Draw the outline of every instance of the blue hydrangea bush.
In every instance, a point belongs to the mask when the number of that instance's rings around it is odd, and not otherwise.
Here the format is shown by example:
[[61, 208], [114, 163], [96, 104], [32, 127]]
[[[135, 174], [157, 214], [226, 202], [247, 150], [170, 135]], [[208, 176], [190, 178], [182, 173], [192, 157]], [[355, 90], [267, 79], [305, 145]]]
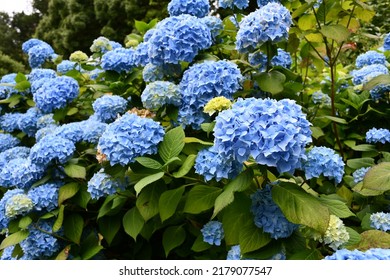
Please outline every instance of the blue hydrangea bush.
[[375, 49], [353, 49], [350, 41], [360, 37], [359, 25], [370, 20], [369, 6], [355, 1], [325, 0], [321, 1], [281, 0], [238, 1], [172, 0], [167, 7], [168, 17], [160, 21], [137, 22], [135, 32], [119, 43], [102, 36], [92, 41], [89, 54], [76, 50], [68, 57], [63, 57], [46, 42], [33, 38], [23, 44], [22, 49], [31, 68], [27, 73], [9, 73], [0, 78], [0, 260], [85, 259], [262, 259], [266, 260], [321, 259], [332, 260], [389, 259], [390, 251], [390, 117], [389, 34], [384, 34]]

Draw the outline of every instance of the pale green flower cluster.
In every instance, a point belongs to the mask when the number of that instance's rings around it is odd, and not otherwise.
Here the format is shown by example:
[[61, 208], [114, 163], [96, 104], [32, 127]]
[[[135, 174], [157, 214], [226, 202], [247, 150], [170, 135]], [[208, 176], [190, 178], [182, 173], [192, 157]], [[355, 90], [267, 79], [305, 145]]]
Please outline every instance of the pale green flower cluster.
[[25, 194], [19, 194], [12, 196], [7, 202], [5, 208], [5, 215], [9, 218], [13, 218], [19, 215], [27, 213], [32, 210], [32, 209], [34, 205], [31, 199]]
[[89, 57], [88, 56], [88, 55], [81, 51], [76, 51], [74, 52], [73, 52], [70, 56], [69, 60], [73, 62], [83, 62], [87, 61]]
[[214, 114], [216, 112], [222, 111], [228, 109], [232, 106], [232, 102], [227, 98], [223, 96], [219, 96], [212, 99], [205, 105], [204, 109], [204, 113], [206, 113], [210, 115], [210, 116]]
[[333, 249], [333, 250], [337, 250], [340, 246], [344, 244], [348, 241], [350, 237], [348, 232], [346, 228], [341, 219], [334, 215], [330, 215], [330, 218], [328, 227], [324, 235], [320, 240], [322, 242], [329, 245], [329, 247]]

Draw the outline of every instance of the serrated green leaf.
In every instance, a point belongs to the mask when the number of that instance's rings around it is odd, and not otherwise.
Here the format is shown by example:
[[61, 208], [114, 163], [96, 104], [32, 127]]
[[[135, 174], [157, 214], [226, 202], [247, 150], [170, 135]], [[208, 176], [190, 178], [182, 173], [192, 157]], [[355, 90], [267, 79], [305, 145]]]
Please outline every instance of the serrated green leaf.
[[170, 159], [178, 156], [182, 150], [185, 144], [184, 142], [185, 134], [183, 128], [180, 126], [177, 127], [172, 129], [167, 132], [159, 146], [158, 152], [160, 156], [163, 160], [164, 162], [168, 162]]
[[345, 218], [350, 217], [355, 215], [348, 207], [345, 203], [339, 200], [332, 198], [328, 196], [323, 195], [319, 197], [319, 199], [322, 204], [326, 205], [329, 208], [330, 212], [340, 218]]
[[257, 227], [252, 223], [249, 223], [240, 229], [239, 238], [240, 250], [241, 248], [241, 254], [243, 254], [257, 250], [267, 245], [271, 240], [271, 238], [269, 234], [265, 233], [261, 229]]
[[193, 214], [198, 214], [204, 211], [211, 209], [214, 205], [216, 198], [221, 194], [222, 190], [221, 188], [211, 186], [203, 185], [195, 185], [189, 192], [187, 196], [183, 212]]
[[158, 170], [162, 168], [162, 164], [156, 160], [146, 157], [137, 157], [136, 160], [139, 163], [143, 166], [147, 168], [154, 169]]
[[173, 177], [177, 178], [181, 178], [186, 175], [191, 170], [194, 165], [197, 155], [191, 154], [185, 159], [185, 160], [183, 164], [178, 171], [173, 173]]
[[175, 212], [184, 192], [185, 188], [184, 186], [183, 186], [176, 189], [165, 191], [165, 192], [161, 194], [159, 201], [159, 210], [161, 221], [163, 222], [171, 217]]
[[292, 223], [305, 225], [318, 231], [323, 235], [328, 227], [330, 215], [328, 208], [322, 204], [317, 198], [307, 193], [297, 185], [287, 182], [281, 182], [277, 185], [272, 186], [272, 197], [275, 202], [281, 209], [286, 218]]
[[339, 43], [346, 41], [349, 38], [350, 34], [349, 30], [344, 26], [337, 24], [335, 25], [325, 25], [321, 27], [320, 32], [326, 37], [330, 39], [334, 40]]
[[160, 186], [155, 184], [154, 185], [146, 187], [144, 190], [138, 197], [136, 201], [136, 206], [144, 220], [147, 221], [155, 216], [159, 213], [159, 200], [161, 195], [165, 190], [164, 186]]
[[73, 197], [78, 191], [79, 191], [80, 187], [78, 183], [71, 182], [73, 183], [69, 183], [59, 188], [58, 205], [60, 205], [66, 200]]
[[150, 175], [145, 177], [139, 181], [138, 181], [134, 187], [135, 190], [138, 196], [142, 190], [144, 188], [150, 184], [157, 181], [163, 177], [164, 176], [164, 172], [158, 172], [158, 173]]
[[379, 195], [380, 194], [390, 190], [390, 162], [383, 162], [370, 168], [365, 175], [363, 181], [363, 185], [362, 190], [367, 189], [373, 191], [377, 191]]
[[63, 226], [64, 230], [64, 234], [68, 239], [77, 244], [80, 244], [80, 241], [83, 230], [84, 225], [84, 221], [82, 216], [78, 214], [71, 214], [64, 219]]
[[64, 214], [64, 212], [65, 206], [61, 204], [61, 206], [60, 206], [57, 218], [53, 225], [52, 230], [54, 232], [58, 232], [61, 228], [63, 224]]
[[121, 217], [116, 215], [114, 216], [109, 217], [107, 216], [102, 218], [98, 220], [98, 223], [99, 229], [104, 238], [109, 246], [115, 237], [117, 233], [118, 233], [121, 226]]
[[64, 167], [64, 171], [68, 176], [72, 178], [85, 179], [86, 177], [86, 171], [85, 167], [79, 165], [73, 164], [69, 164]]
[[138, 235], [141, 231], [145, 223], [145, 221], [141, 215], [137, 207], [134, 207], [126, 212], [126, 213], [123, 217], [122, 221], [125, 232], [130, 236], [136, 241], [136, 239]]
[[19, 243], [25, 239], [29, 236], [29, 231], [25, 230], [21, 230], [11, 234], [8, 236], [1, 242], [0, 246], [0, 250], [1, 250], [10, 246], [15, 245]]
[[162, 241], [166, 257], [168, 256], [172, 249], [176, 248], [182, 244], [185, 240], [186, 236], [186, 233], [182, 226], [173, 226], [168, 228], [164, 231], [164, 232]]

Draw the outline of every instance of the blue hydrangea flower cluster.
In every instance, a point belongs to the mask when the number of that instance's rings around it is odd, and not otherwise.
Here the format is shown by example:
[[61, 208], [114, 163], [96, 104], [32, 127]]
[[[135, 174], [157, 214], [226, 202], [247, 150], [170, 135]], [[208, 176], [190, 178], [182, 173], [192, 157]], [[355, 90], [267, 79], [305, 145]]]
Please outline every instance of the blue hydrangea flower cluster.
[[270, 234], [271, 238], [276, 239], [289, 237], [299, 226], [288, 221], [277, 204], [272, 200], [271, 189], [271, 185], [267, 185], [262, 189], [257, 191], [253, 194], [251, 196], [252, 203], [251, 210], [254, 216], [254, 222], [256, 226], [263, 229], [263, 231]]
[[[15, 246], [13, 246], [15, 245], [4, 248], [0, 258], [0, 260], [18, 260], [18, 258], [19, 256], [12, 257]], [[21, 257], [20, 260], [22, 259]]]
[[37, 124], [38, 118], [42, 116], [42, 114], [39, 109], [35, 107], [30, 107], [32, 108], [28, 109], [26, 113], [20, 115], [18, 120], [17, 125], [20, 130], [25, 133], [30, 137], [33, 137], [38, 129]]
[[104, 169], [101, 169], [99, 172], [95, 173], [89, 181], [87, 190], [90, 194], [92, 199], [97, 199], [116, 193], [119, 188], [121, 188], [121, 185], [119, 181], [114, 179], [108, 174], [104, 172]]
[[366, 132], [366, 142], [369, 143], [376, 143], [381, 142], [379, 143], [385, 144], [386, 142], [390, 142], [390, 130], [382, 128], [376, 129], [378, 128], [372, 128]]
[[259, 7], [261, 7], [267, 5], [268, 3], [275, 2], [279, 3], [281, 1], [275, 0], [257, 0], [257, 3]]
[[27, 158], [16, 158], [9, 161], [0, 172], [0, 185], [6, 187], [16, 187], [26, 189], [30, 187], [37, 181], [43, 177], [45, 173], [45, 169], [43, 167], [32, 162]]
[[68, 71], [75, 70], [81, 71], [81, 67], [75, 62], [68, 60], [63, 60], [62, 62], [58, 64], [56, 68], [58, 73], [63, 74], [67, 73]]
[[203, 236], [203, 241], [211, 245], [221, 246], [221, 242], [224, 237], [224, 231], [222, 225], [222, 223], [218, 221], [209, 221], [209, 222], [205, 224], [201, 230], [201, 232]]
[[36, 39], [30, 39], [22, 44], [22, 49], [24, 52], [28, 54], [28, 58], [30, 67], [32, 68], [36, 68], [41, 67], [43, 63], [50, 59], [55, 58], [56, 55], [52, 47], [47, 43], [43, 41]]
[[[288, 69], [291, 67], [292, 63], [292, 59], [290, 53], [287, 52], [280, 48], [278, 48], [277, 53], [278, 54], [271, 58], [270, 65], [271, 67], [276, 66], [281, 66]], [[249, 63], [253, 66], [259, 66], [260, 71], [264, 71], [266, 70], [267, 62], [267, 55], [261, 52], [257, 52], [249, 54], [248, 59]]]
[[127, 108], [127, 105], [128, 101], [122, 97], [115, 95], [103, 95], [103, 96], [95, 100], [92, 105], [93, 109], [98, 120], [99, 120], [106, 123], [111, 122], [117, 118], [119, 114], [121, 114], [125, 112]]
[[354, 181], [355, 185], [356, 184], [360, 182], [363, 181], [365, 175], [370, 168], [371, 167], [364, 167], [360, 168], [354, 171], [352, 174]]
[[11, 133], [17, 130], [19, 130], [18, 120], [19, 120], [22, 114], [23, 113], [7, 113], [1, 116], [0, 117], [0, 128], [5, 132]]
[[68, 103], [72, 101], [78, 96], [79, 92], [79, 86], [76, 80], [70, 77], [66, 76], [62, 76], [52, 79], [48, 80], [41, 85], [33, 94], [33, 99], [39, 109], [44, 113], [50, 113], [57, 109], [65, 107]]
[[27, 77], [30, 83], [33, 83], [37, 81], [45, 78], [49, 79], [53, 79], [58, 76], [57, 75], [55, 71], [51, 69], [49, 69], [35, 68], [29, 73]]
[[329, 95], [325, 94], [324, 93], [320, 91], [317, 91], [312, 94], [312, 100], [314, 104], [322, 105], [326, 106], [330, 106], [331, 104], [331, 97], [330, 99]]
[[303, 169], [305, 173], [306, 179], [316, 178], [320, 177], [321, 174], [329, 179], [334, 179], [336, 183], [340, 183], [344, 174], [344, 168], [345, 164], [342, 159], [340, 155], [336, 154], [335, 150], [325, 147], [313, 147], [307, 154], [307, 158], [304, 162]]
[[53, 132], [52, 135], [66, 139], [71, 141], [74, 143], [80, 142], [82, 140], [83, 136], [83, 128], [81, 124], [81, 122], [74, 122], [70, 123], [67, 123], [56, 127]]
[[109, 70], [114, 71], [119, 73], [124, 72], [128, 72], [132, 70], [136, 65], [135, 57], [135, 53], [134, 49], [122, 48], [117, 48], [107, 52], [102, 56], [101, 63], [101, 67], [105, 70]]
[[2, 170], [8, 163], [10, 161], [17, 158], [28, 158], [30, 151], [30, 149], [31, 148], [19, 146], [21, 147], [16, 147], [8, 149], [0, 153], [0, 170]]
[[28, 213], [32, 210], [34, 205], [32, 201], [27, 195], [23, 193], [24, 194], [17, 194], [13, 196], [8, 199], [5, 205], [5, 216], [11, 219], [15, 218], [20, 215], [23, 215]]
[[359, 55], [356, 59], [356, 60], [355, 64], [356, 68], [361, 68], [368, 65], [379, 64], [385, 65], [386, 63], [386, 58], [384, 54], [374, 51], [371, 50]]
[[54, 134], [55, 132], [58, 127], [57, 125], [48, 125], [48, 126], [38, 129], [35, 135], [35, 139], [37, 143], [38, 142], [44, 137], [51, 134]]
[[288, 38], [289, 29], [292, 23], [292, 18], [288, 9], [278, 3], [268, 3], [268, 4], [251, 13], [243, 18], [239, 25], [239, 29], [237, 33], [236, 42], [236, 48], [240, 53], [245, 53], [253, 51], [266, 42], [277, 43]]
[[134, 55], [134, 61], [136, 66], [146, 66], [149, 62], [148, 47], [148, 43], [146, 42], [142, 42], [135, 48]]
[[354, 85], [359, 85], [367, 83], [368, 81], [377, 76], [383, 74], [387, 74], [390, 72], [389, 71], [385, 65], [381, 64], [372, 64], [363, 67], [359, 69], [353, 70], [351, 71], [352, 81]]
[[161, 65], [169, 63], [177, 64], [181, 61], [192, 62], [196, 55], [202, 50], [209, 48], [212, 43], [212, 39], [210, 30], [199, 18], [189, 15], [184, 14], [177, 16], [169, 17], [158, 23], [147, 42], [149, 47], [148, 51], [150, 62], [156, 65]]
[[387, 33], [384, 38], [383, 46], [383, 50], [386, 51], [390, 50], [390, 33]]
[[371, 248], [366, 251], [361, 251], [356, 249], [354, 250], [342, 249], [338, 250], [333, 254], [325, 257], [324, 259], [327, 260], [390, 260], [390, 249], [375, 248]]
[[5, 215], [7, 201], [11, 198], [16, 195], [24, 194], [24, 190], [20, 189], [14, 189], [10, 190], [7, 190], [4, 194], [2, 198], [0, 200], [0, 231], [8, 227], [8, 224], [11, 219]]
[[235, 245], [231, 247], [227, 254], [227, 260], [240, 260], [242, 256], [241, 257], [241, 252], [240, 245]]
[[370, 222], [371, 222], [370, 226], [378, 230], [385, 231], [390, 231], [390, 213], [378, 212], [370, 215]]
[[234, 9], [234, 7], [237, 7], [239, 9], [244, 9], [248, 7], [249, 5], [249, 0], [219, 0], [218, 4], [220, 8], [227, 9], [227, 8]]
[[162, 107], [166, 105], [170, 105], [179, 106], [181, 102], [179, 86], [171, 82], [163, 81], [157, 81], [151, 83], [147, 85], [141, 95], [141, 100], [144, 107], [150, 110], [157, 111]]
[[59, 188], [64, 184], [60, 182], [56, 182], [54, 183], [47, 183], [33, 188], [28, 191], [27, 195], [32, 201], [34, 205], [34, 210], [39, 211], [44, 211], [50, 212], [58, 207], [58, 202]]
[[126, 113], [108, 126], [100, 138], [98, 144], [98, 148], [108, 159], [111, 165], [119, 164], [123, 166], [135, 161], [135, 158], [139, 156], [148, 155], [157, 153], [158, 144], [162, 141], [164, 134], [164, 129], [159, 123], [147, 118], [143, 118], [131, 113]]
[[54, 114], [46, 114], [39, 116], [36, 123], [37, 129], [39, 129], [52, 125], [57, 125], [57, 122], [53, 119]]
[[20, 144], [20, 140], [10, 134], [4, 133], [0, 133], [0, 153], [5, 151], [9, 149], [17, 146]]
[[204, 107], [213, 97], [223, 96], [231, 100], [234, 94], [241, 88], [241, 83], [243, 77], [237, 65], [229, 61], [222, 60], [220, 61], [206, 61], [192, 66], [184, 72], [183, 77], [179, 85], [182, 96], [182, 101], [179, 112], [179, 122], [184, 125], [191, 125], [194, 129], [198, 129], [202, 123], [209, 119], [209, 116], [203, 112]]
[[183, 14], [187, 14], [201, 18], [206, 16], [209, 12], [210, 8], [210, 5], [208, 0], [171, 0], [168, 5], [168, 11], [170, 16], [177, 16]]
[[149, 63], [144, 67], [143, 72], [143, 78], [145, 82], [152, 82], [159, 81], [164, 79], [164, 77], [167, 77], [168, 79], [172, 77], [179, 77], [181, 74], [181, 68], [180, 64], [173, 64], [155, 65], [151, 63]]
[[10, 73], [12, 74], [7, 74], [1, 77], [0, 82], [0, 84], [10, 84], [8, 85], [0, 85], [0, 99], [7, 99], [13, 95], [14, 94], [18, 93], [18, 89], [17, 91], [14, 87], [16, 84], [15, 78], [17, 74], [15, 73]]
[[214, 147], [209, 148], [201, 150], [198, 154], [195, 163], [195, 172], [198, 174], [203, 176], [206, 181], [211, 181], [209, 180], [215, 179], [219, 181], [224, 178], [229, 179], [235, 178], [239, 173], [242, 169], [242, 163], [240, 163], [231, 158], [226, 157], [217, 153], [214, 149]]
[[83, 133], [82, 136], [82, 140], [89, 143], [96, 144], [98, 143], [99, 139], [102, 135], [107, 127], [107, 124], [99, 121], [92, 118], [82, 122]]
[[253, 98], [243, 99], [239, 98], [232, 108], [221, 112], [216, 118], [216, 124], [214, 130], [214, 145], [220, 154], [230, 156], [242, 163], [247, 160], [252, 156], [257, 163], [264, 165], [276, 167], [280, 173], [286, 172], [293, 173], [295, 169], [301, 167], [301, 161], [305, 156], [305, 146], [311, 142], [311, 134], [310, 125], [302, 111], [301, 107], [291, 100], [285, 99], [278, 101], [271, 99], [259, 99]]
[[91, 52], [96, 53], [101, 53], [103, 54], [107, 52], [117, 48], [121, 48], [123, 46], [119, 43], [114, 41], [110, 41], [110, 40], [103, 36], [101, 36], [95, 39], [90, 47]]
[[33, 163], [43, 166], [47, 166], [53, 162], [57, 162], [61, 164], [66, 163], [72, 156], [75, 150], [75, 146], [73, 142], [67, 139], [57, 136], [49, 134], [45, 136], [31, 148], [29, 157]]
[[29, 236], [19, 243], [24, 253], [24, 258], [31, 260], [35, 260], [48, 258], [54, 255], [60, 248], [60, 243], [57, 238], [49, 234], [52, 230], [53, 225], [51, 221], [45, 220], [41, 220], [35, 225], [30, 225], [28, 229], [29, 231]]
[[201, 21], [209, 28], [213, 39], [217, 39], [215, 38], [220, 34], [223, 29], [223, 23], [221, 19], [215, 16], [206, 16], [202, 18], [201, 17]]

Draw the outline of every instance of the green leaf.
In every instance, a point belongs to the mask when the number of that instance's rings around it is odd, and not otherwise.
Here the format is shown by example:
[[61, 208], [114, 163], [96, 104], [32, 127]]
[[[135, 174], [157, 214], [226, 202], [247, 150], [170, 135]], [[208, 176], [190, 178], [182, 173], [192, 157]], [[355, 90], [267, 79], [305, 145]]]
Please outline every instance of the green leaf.
[[248, 223], [246, 226], [240, 229], [239, 238], [240, 250], [241, 248], [241, 254], [243, 254], [257, 250], [267, 245], [271, 240], [271, 238], [269, 234], [263, 232], [263, 230], [257, 227], [252, 223]]
[[337, 123], [342, 124], [348, 124], [348, 122], [344, 119], [338, 117], [328, 116], [323, 116], [326, 118]]
[[60, 205], [66, 200], [73, 197], [78, 191], [79, 191], [80, 187], [78, 183], [72, 182], [73, 183], [69, 183], [59, 188], [58, 205]]
[[27, 229], [30, 224], [32, 223], [32, 219], [28, 216], [26, 216], [22, 217], [19, 221], [19, 228], [23, 230]]
[[71, 116], [76, 114], [76, 112], [77, 114], [79, 110], [78, 109], [78, 108], [73, 107], [71, 108], [67, 111], [67, 116]]
[[137, 157], [136, 160], [139, 163], [143, 166], [147, 168], [154, 169], [158, 170], [162, 168], [162, 164], [159, 162], [153, 159], [146, 157]]
[[222, 190], [221, 188], [204, 185], [195, 185], [189, 192], [187, 196], [183, 212], [193, 214], [198, 214], [207, 210], [211, 209], [214, 205], [216, 198], [221, 194]]
[[360, 234], [353, 229], [349, 227], [346, 227], [346, 229], [349, 235], [349, 241], [348, 239], [347, 243], [343, 244], [343, 247], [346, 247], [353, 246], [359, 243], [361, 240], [362, 239]]
[[69, 164], [64, 167], [64, 171], [68, 176], [72, 178], [85, 179], [86, 177], [86, 171], [85, 167], [79, 165], [73, 164]]
[[141, 231], [145, 223], [145, 221], [141, 215], [137, 207], [133, 207], [132, 209], [128, 210], [124, 216], [122, 221], [125, 232], [130, 236], [136, 241], [136, 239], [138, 235]]
[[149, 25], [146, 22], [135, 20], [135, 25], [134, 25], [137, 30], [138, 31], [142, 34], [143, 34], [149, 29]]
[[233, 180], [228, 184], [225, 187], [222, 193], [217, 197], [215, 201], [214, 212], [211, 219], [212, 219], [224, 208], [228, 205], [233, 202], [234, 198], [234, 192], [240, 192], [244, 191], [249, 188], [252, 182], [254, 174], [252, 169], [246, 169], [245, 171], [241, 173]]
[[185, 160], [183, 164], [178, 171], [173, 173], [173, 177], [177, 178], [181, 178], [186, 175], [191, 170], [194, 165], [197, 155], [191, 154], [185, 159]]
[[59, 252], [55, 259], [56, 260], [67, 260], [69, 256], [69, 252], [71, 248], [71, 246], [70, 245], [66, 246], [60, 253]]
[[279, 93], [283, 91], [284, 87], [283, 85], [286, 80], [286, 76], [282, 73], [278, 71], [272, 71], [270, 72], [265, 72], [258, 74], [255, 78], [258, 83], [261, 90], [275, 94]]
[[15, 245], [19, 243], [25, 239], [29, 236], [29, 231], [25, 230], [21, 230], [11, 234], [8, 236], [1, 242], [0, 246], [0, 250], [1, 250], [10, 246]]
[[165, 163], [163, 166], [164, 169], [165, 167], [170, 165], [171, 164], [175, 162], [181, 162], [181, 159], [178, 157], [175, 157], [171, 158], [166, 162]]
[[314, 15], [312, 14], [306, 14], [302, 16], [301, 16], [298, 21], [298, 26], [301, 30], [305, 31], [307, 30], [314, 29], [316, 26], [316, 19]]
[[103, 248], [104, 247], [100, 245], [100, 241], [99, 240], [94, 232], [91, 232], [83, 241], [80, 247], [80, 253], [82, 260], [86, 260], [90, 259], [100, 252]]
[[371, 79], [366, 83], [363, 86], [363, 90], [371, 90], [377, 86], [380, 85], [386, 85], [390, 84], [390, 75], [386, 74], [381, 74]]
[[211, 142], [207, 142], [197, 138], [193, 137], [185, 137], [184, 139], [184, 143], [198, 143], [204, 145], [211, 146], [214, 144]]
[[184, 192], [185, 188], [184, 186], [183, 186], [176, 189], [165, 191], [165, 192], [161, 194], [159, 201], [159, 210], [161, 221], [163, 222], [168, 219], [175, 213], [177, 206], [178, 206]]
[[348, 207], [345, 203], [339, 200], [332, 198], [331, 196], [321, 195], [319, 198], [322, 204], [326, 205], [329, 208], [330, 212], [340, 218], [345, 218], [350, 217], [355, 215]]
[[57, 218], [53, 225], [52, 230], [54, 232], [58, 232], [61, 228], [63, 224], [64, 214], [64, 212], [65, 206], [61, 204], [61, 206], [60, 206]]
[[272, 187], [272, 197], [275, 202], [281, 209], [283, 213], [290, 222], [297, 224], [305, 225], [318, 231], [323, 235], [328, 227], [330, 214], [328, 208], [322, 204], [317, 198], [307, 193], [297, 185], [287, 182], [280, 182], [279, 184]]
[[311, 127], [310, 128], [312, 132], [312, 136], [316, 139], [317, 139], [325, 135], [323, 131], [320, 127], [313, 127], [315, 126]]
[[84, 221], [82, 216], [78, 214], [72, 214], [68, 216], [64, 219], [63, 227], [64, 225], [64, 235], [68, 238], [73, 242], [79, 245], [80, 243], [80, 239], [83, 231]]
[[114, 216], [110, 217], [106, 216], [98, 220], [98, 223], [99, 229], [104, 238], [109, 246], [118, 232], [121, 226], [121, 217], [119, 216]]
[[164, 176], [164, 172], [158, 172], [158, 173], [150, 175], [145, 177], [139, 181], [138, 181], [134, 187], [135, 190], [137, 194], [137, 196], [139, 195], [143, 188], [150, 184], [159, 180], [160, 179]]
[[337, 24], [335, 25], [325, 25], [321, 27], [320, 32], [326, 37], [330, 39], [334, 40], [339, 43], [341, 43], [345, 41], [349, 38], [350, 34], [349, 30], [344, 26], [342, 25]]
[[31, 85], [29, 81], [20, 81], [22, 82], [18, 82], [15, 86], [15, 89], [21, 92], [23, 92], [30, 88]]
[[162, 186], [154, 184], [154, 185], [148, 187], [141, 193], [137, 199], [136, 204], [137, 207], [141, 215], [144, 219], [146, 221], [147, 221], [159, 213], [159, 200], [161, 195], [165, 190], [166, 189]]
[[369, 169], [364, 177], [363, 182], [363, 190], [366, 189], [376, 191], [380, 194], [390, 190], [390, 162], [383, 162], [376, 165], [374, 166]]
[[377, 151], [375, 145], [365, 144], [360, 144], [362, 145], [357, 145], [352, 147], [351, 146], [352, 150], [357, 151], [367, 152], [372, 151]]
[[20, 73], [17, 73], [17, 74], [14, 80], [15, 80], [16, 83], [21, 83], [19, 82], [27, 81], [27, 77], [22, 73], [18, 72]]
[[185, 134], [183, 128], [180, 126], [177, 127], [168, 131], [165, 135], [163, 140], [160, 144], [158, 151], [160, 156], [163, 160], [164, 162], [168, 162], [170, 159], [178, 156], [184, 147], [185, 143], [184, 142]]
[[301, 251], [294, 254], [290, 257], [289, 256], [288, 260], [319, 260], [323, 259], [323, 257], [321, 253], [318, 249], [310, 249], [312, 250], [306, 249], [308, 250]]
[[192, 246], [191, 249], [192, 251], [197, 252], [201, 252], [210, 249], [211, 245], [210, 244], [203, 241], [203, 235], [201, 234], [199, 234]]
[[363, 251], [367, 250], [371, 248], [377, 248], [390, 249], [390, 234], [382, 231], [376, 230], [367, 230], [369, 231], [365, 231], [360, 234], [361, 238], [360, 242], [352, 247], [352, 249], [357, 249]]
[[374, 159], [372, 158], [357, 158], [355, 159], [351, 159], [347, 160], [347, 166], [353, 169], [358, 169], [364, 167], [370, 167], [374, 165], [375, 163]]
[[166, 257], [168, 256], [172, 249], [176, 248], [182, 244], [185, 240], [186, 236], [186, 233], [182, 226], [174, 226], [167, 228], [164, 232], [162, 241], [165, 252]]

